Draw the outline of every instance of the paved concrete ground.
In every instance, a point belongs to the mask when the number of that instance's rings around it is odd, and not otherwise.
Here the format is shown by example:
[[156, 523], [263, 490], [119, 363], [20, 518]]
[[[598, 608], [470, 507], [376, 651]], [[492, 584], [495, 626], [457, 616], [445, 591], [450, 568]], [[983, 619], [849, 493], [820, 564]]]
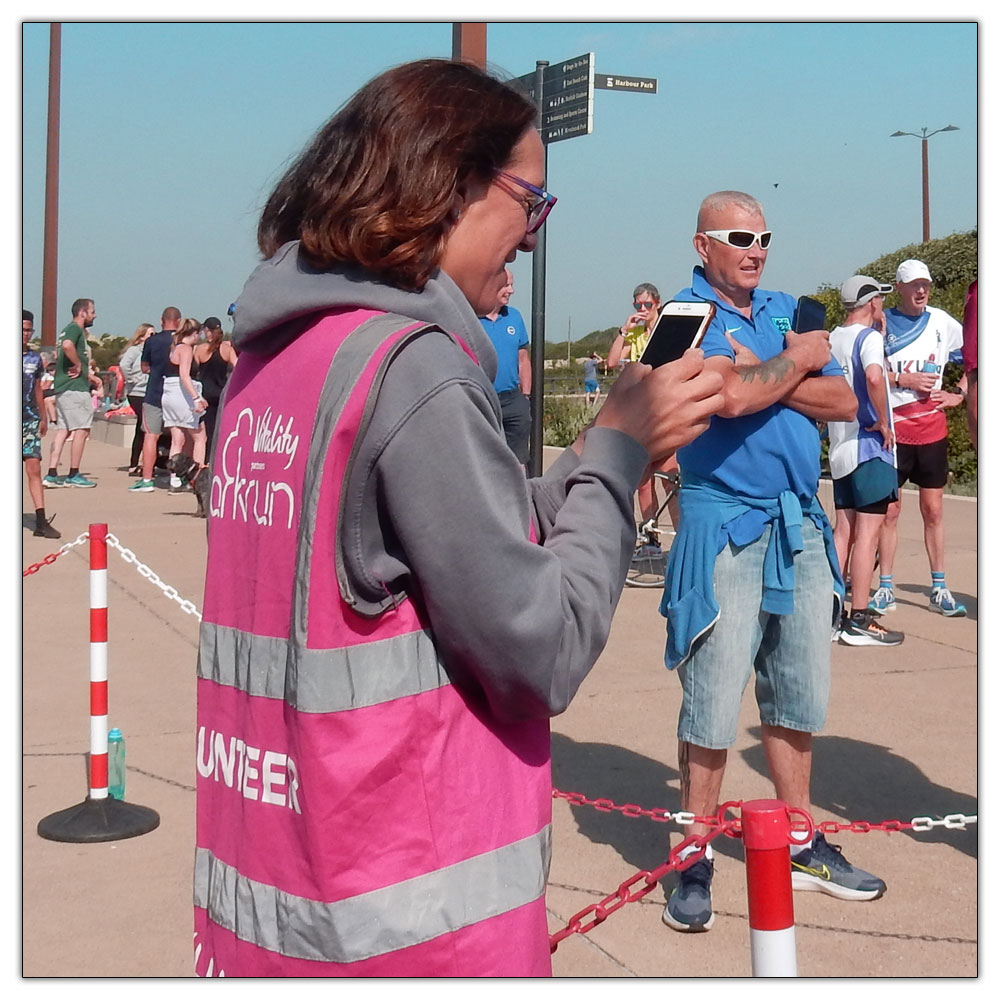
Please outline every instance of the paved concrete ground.
[[[88, 742], [88, 546], [79, 545], [23, 581], [22, 765], [22, 975], [29, 977], [189, 977], [192, 965], [191, 873], [194, 831], [194, 669], [198, 623], [114, 552], [109, 557], [110, 724], [124, 730], [128, 753], [127, 800], [157, 810], [160, 828], [140, 838], [81, 846], [44, 840], [35, 833], [40, 819], [85, 799]], [[816, 740], [813, 780], [814, 813], [817, 820], [866, 821], [977, 813], [977, 503], [963, 498], [946, 500], [949, 583], [970, 609], [967, 619], [943, 619], [926, 611], [927, 568], [915, 496], [906, 496], [896, 571], [898, 609], [888, 621], [908, 636], [898, 649], [833, 648], [834, 683], [826, 732]], [[844, 903], [816, 893], [795, 894], [799, 974], [818, 977], [970, 977], [978, 970], [978, 827], [962, 831], [830, 835], [851, 860], [883, 876], [890, 888], [876, 903]], [[609, 645], [568, 712], [552, 721], [555, 787], [649, 808], [679, 809], [675, 733], [678, 681], [662, 668], [663, 629], [656, 592], [625, 591]], [[710, 934], [680, 935], [662, 925], [663, 887], [620, 910], [588, 934], [563, 941], [554, 957], [554, 972], [561, 977], [740, 977], [750, 975], [745, 879], [740, 844], [729, 839], [719, 845], [714, 892], [717, 920]], [[59, 544], [32, 537], [31, 504], [24, 491], [23, 566], [31, 566], [99, 520], [181, 597], [202, 605], [205, 522], [194, 517], [194, 497], [128, 493], [123, 447], [95, 441], [88, 446], [83, 471], [98, 481], [97, 489], [48, 491], [48, 507], [64, 537]], [[679, 827], [556, 802], [554, 806], [554, 853], [547, 901], [552, 931], [636, 872], [661, 865], [668, 845], [684, 836]], [[753, 697], [748, 693], [723, 792], [730, 800], [772, 797], [760, 751]]]

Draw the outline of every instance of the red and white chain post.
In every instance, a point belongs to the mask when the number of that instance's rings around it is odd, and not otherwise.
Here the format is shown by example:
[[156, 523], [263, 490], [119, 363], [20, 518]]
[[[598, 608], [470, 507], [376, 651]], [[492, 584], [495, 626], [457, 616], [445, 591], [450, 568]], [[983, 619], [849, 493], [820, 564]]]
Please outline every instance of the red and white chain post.
[[89, 574], [90, 594], [90, 782], [89, 797], [96, 800], [108, 798], [108, 664], [107, 537], [108, 531], [107, 524], [90, 524], [89, 529], [90, 570]]
[[790, 810], [786, 803], [778, 800], [757, 800], [741, 803], [741, 824], [746, 860], [752, 972], [753, 977], [793, 977], [797, 975], [789, 845], [791, 829], [789, 814]]

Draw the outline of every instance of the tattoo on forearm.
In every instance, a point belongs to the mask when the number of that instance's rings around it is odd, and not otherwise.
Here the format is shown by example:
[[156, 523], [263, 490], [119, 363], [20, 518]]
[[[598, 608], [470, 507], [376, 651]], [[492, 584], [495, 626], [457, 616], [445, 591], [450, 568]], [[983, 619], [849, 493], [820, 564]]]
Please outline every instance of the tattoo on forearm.
[[779, 355], [756, 366], [736, 366], [736, 370], [742, 382], [748, 383], [756, 380], [761, 382], [782, 381], [794, 370], [794, 364], [788, 359]]

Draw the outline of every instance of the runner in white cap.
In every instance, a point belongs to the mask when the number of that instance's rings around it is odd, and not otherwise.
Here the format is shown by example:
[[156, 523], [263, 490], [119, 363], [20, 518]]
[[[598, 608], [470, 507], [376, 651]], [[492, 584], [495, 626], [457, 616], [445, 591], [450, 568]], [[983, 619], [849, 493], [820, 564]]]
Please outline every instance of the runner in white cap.
[[[958, 393], [942, 390], [942, 375], [946, 361], [961, 361], [962, 325], [944, 311], [928, 304], [932, 279], [925, 262], [910, 258], [899, 265], [895, 279], [901, 305], [887, 311], [886, 348], [897, 450], [897, 475], [899, 488], [908, 480], [919, 488], [925, 545], [931, 570], [930, 610], [949, 616], [966, 616], [966, 608], [953, 597], [946, 584], [944, 566], [943, 490], [948, 478], [947, 443], [947, 422], [944, 410], [963, 403], [966, 379], [963, 375]], [[889, 505], [879, 542], [880, 583], [869, 607], [881, 614], [896, 609], [892, 577], [901, 499]]]

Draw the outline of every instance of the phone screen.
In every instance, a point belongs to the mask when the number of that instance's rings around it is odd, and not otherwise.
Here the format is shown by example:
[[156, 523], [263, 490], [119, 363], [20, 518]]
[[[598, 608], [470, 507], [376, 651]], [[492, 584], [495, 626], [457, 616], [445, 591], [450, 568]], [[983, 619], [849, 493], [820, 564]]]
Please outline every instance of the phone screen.
[[694, 339], [705, 321], [705, 316], [696, 314], [682, 315], [663, 313], [659, 319], [640, 360], [644, 363], [655, 367], [678, 360], [693, 343]]
[[803, 296], [798, 299], [793, 327], [794, 331], [799, 333], [808, 331], [825, 329], [826, 319], [826, 307], [819, 301], [807, 296]]

